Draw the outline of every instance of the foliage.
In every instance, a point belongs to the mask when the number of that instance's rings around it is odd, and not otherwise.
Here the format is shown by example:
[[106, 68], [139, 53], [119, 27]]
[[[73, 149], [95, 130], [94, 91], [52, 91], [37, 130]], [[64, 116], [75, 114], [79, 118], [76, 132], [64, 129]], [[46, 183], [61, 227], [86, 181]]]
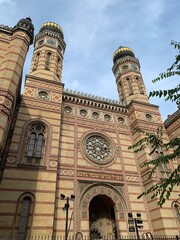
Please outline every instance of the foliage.
[[[175, 101], [178, 103], [180, 103], [180, 84], [177, 85], [177, 86], [172, 89], [165, 90], [161, 90], [155, 91], [150, 92], [149, 97], [155, 97], [153, 96], [160, 97], [164, 96], [166, 101], [168, 100]], [[158, 77], [151, 81], [154, 83], [161, 80], [178, 75], [179, 77], [180, 73], [180, 54], [179, 54], [175, 56], [175, 60], [173, 64], [166, 70], [168, 71], [159, 74], [159, 77]], [[173, 45], [176, 50], [177, 48], [179, 52], [180, 50], [180, 42], [171, 41], [171, 45]]]
[[[148, 147], [152, 150], [148, 153], [152, 156], [153, 160], [143, 163], [141, 167], [145, 167], [149, 166], [151, 168], [149, 176], [150, 179], [159, 166], [160, 168], [162, 165], [167, 166], [170, 161], [173, 161], [180, 157], [180, 138], [173, 139], [166, 143], [163, 142], [163, 128], [158, 126], [157, 132], [153, 133], [144, 131], [140, 129], [134, 129], [139, 132], [143, 135], [143, 138], [141, 139], [133, 145], [128, 148], [133, 149], [136, 154], [138, 152]], [[148, 189], [148, 190], [139, 195], [138, 198], [148, 194], [152, 194], [151, 199], [159, 197], [158, 204], [161, 208], [167, 199], [168, 200], [174, 187], [180, 185], [180, 163], [174, 170], [170, 172], [168, 178], [162, 180]], [[178, 104], [180, 104], [180, 84], [172, 89], [165, 90], [161, 90], [150, 92], [149, 97], [160, 97], [158, 98], [164, 97], [166, 101], [169, 100], [174, 101]], [[180, 75], [180, 53], [175, 56], [175, 60], [173, 64], [168, 68], [166, 72], [159, 74], [159, 77], [155, 78], [152, 82], [154, 83], [163, 79], [171, 77]], [[171, 43], [176, 50], [180, 51], [180, 42], [176, 42], [172, 41]], [[158, 155], [157, 153], [160, 148], [160, 152]]]
[[[152, 155], [156, 155], [154, 160], [149, 161], [144, 163], [143, 162], [142, 167], [152, 166], [149, 176], [150, 179], [155, 172], [157, 168], [162, 166], [163, 165], [167, 166], [169, 162], [172, 161], [176, 160], [177, 157], [180, 157], [180, 138], [176, 138], [172, 140], [171, 140], [167, 143], [163, 143], [163, 131], [162, 127], [158, 127], [157, 132], [153, 133], [146, 132], [140, 129], [136, 129], [136, 130], [144, 135], [144, 137], [133, 145], [129, 147], [129, 149], [133, 149], [135, 153], [139, 152], [147, 147], [149, 147], [151, 150], [149, 154]], [[138, 196], [138, 198], [140, 198], [144, 195], [146, 195], [152, 193], [151, 199], [152, 198], [159, 197], [158, 205], [162, 207], [163, 204], [165, 203], [166, 199], [169, 199], [171, 193], [174, 187], [179, 185], [180, 183], [180, 165], [178, 165], [176, 169], [172, 171], [167, 179], [163, 179], [163, 180], [154, 185], [145, 192]], [[157, 153], [160, 148], [160, 154], [157, 154]]]

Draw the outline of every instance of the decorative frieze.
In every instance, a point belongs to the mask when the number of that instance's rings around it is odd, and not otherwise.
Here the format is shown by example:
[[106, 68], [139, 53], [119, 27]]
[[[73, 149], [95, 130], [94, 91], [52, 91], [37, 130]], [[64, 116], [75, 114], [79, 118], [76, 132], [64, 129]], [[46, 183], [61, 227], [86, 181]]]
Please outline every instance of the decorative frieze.
[[27, 105], [38, 107], [42, 108], [49, 109], [57, 111], [60, 111], [61, 110], [61, 106], [59, 106], [51, 104], [44, 103], [35, 101], [31, 101], [26, 99], [24, 99], [24, 103]]
[[121, 175], [114, 174], [108, 173], [104, 173], [90, 172], [82, 171], [78, 171], [77, 173], [77, 177], [81, 179], [87, 179], [98, 180], [102, 180], [109, 181], [107, 180], [114, 181], [123, 181], [123, 176]]
[[130, 175], [132, 176], [127, 175], [126, 178], [127, 181], [130, 182], [140, 182], [139, 177], [135, 176]]

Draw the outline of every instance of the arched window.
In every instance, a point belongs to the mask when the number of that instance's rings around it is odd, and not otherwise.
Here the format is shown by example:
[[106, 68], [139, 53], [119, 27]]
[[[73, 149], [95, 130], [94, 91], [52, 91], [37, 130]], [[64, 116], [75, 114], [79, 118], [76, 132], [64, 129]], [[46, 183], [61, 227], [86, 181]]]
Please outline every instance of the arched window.
[[143, 88], [142, 83], [139, 77], [136, 77], [135, 79], [140, 93], [143, 94], [144, 94], [144, 92]]
[[35, 56], [34, 64], [33, 68], [33, 72], [34, 71], [37, 69], [39, 61], [40, 56], [40, 52], [38, 52]]
[[51, 52], [47, 52], [46, 56], [45, 67], [46, 70], [50, 70], [50, 62], [52, 54]]
[[29, 134], [29, 138], [27, 143], [26, 154], [26, 163], [29, 164], [36, 165], [40, 165], [41, 163], [40, 159], [41, 160], [43, 156], [43, 149], [45, 141], [45, 133], [46, 133], [44, 125], [43, 125], [39, 123], [34, 123], [30, 128]]
[[177, 201], [174, 201], [172, 204], [173, 209], [175, 213], [175, 215], [179, 224], [180, 224], [180, 203], [177, 199]]
[[19, 223], [18, 236], [18, 240], [24, 240], [26, 237], [27, 227], [29, 214], [30, 210], [31, 198], [29, 197], [25, 197], [23, 200], [22, 204], [22, 208], [21, 210]]
[[130, 95], [133, 94], [133, 91], [131, 79], [129, 78], [130, 77], [126, 78], [129, 90], [129, 93]]
[[57, 65], [56, 74], [58, 78], [60, 78], [61, 72], [61, 61], [59, 57], [57, 59]]
[[124, 95], [123, 90], [122, 83], [120, 80], [118, 89], [119, 91], [120, 99], [123, 104], [124, 101]]
[[[168, 166], [168, 164], [164, 163], [160, 163], [159, 165], [159, 169], [161, 177], [161, 178], [165, 178], [169, 177], [169, 176], [171, 172], [171, 171]], [[159, 147], [159, 149], [158, 147], [154, 153], [154, 156], [157, 157], [163, 155], [162, 149]]]

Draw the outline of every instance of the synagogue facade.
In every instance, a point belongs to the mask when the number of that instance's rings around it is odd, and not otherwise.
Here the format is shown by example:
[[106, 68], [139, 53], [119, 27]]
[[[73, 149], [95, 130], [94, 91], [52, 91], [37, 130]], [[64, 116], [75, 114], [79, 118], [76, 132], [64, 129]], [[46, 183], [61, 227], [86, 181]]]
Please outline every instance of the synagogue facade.
[[[162, 208], [157, 206], [158, 199], [153, 199], [148, 195], [139, 199], [137, 197], [151, 186], [168, 177], [170, 173], [177, 165], [177, 161], [171, 162], [168, 166], [162, 165], [151, 178], [148, 177], [149, 167], [141, 168], [141, 164], [152, 159], [149, 153], [150, 149], [145, 149], [137, 154], [127, 148], [143, 137], [140, 132], [134, 130], [138, 127], [145, 131], [156, 132], [158, 127], [163, 126], [164, 141], [180, 136], [180, 114], [179, 109], [163, 123], [157, 106], [150, 103], [146, 92], [145, 85], [140, 69], [140, 63], [135, 54], [129, 47], [120, 47], [114, 52], [112, 70], [114, 74], [120, 101], [119, 102], [92, 95], [66, 90], [62, 79], [63, 61], [66, 45], [63, 32], [60, 26], [52, 22], [45, 22], [34, 39], [34, 28], [30, 18], [21, 19], [13, 28], [0, 25], [0, 155], [1, 159], [0, 208], [0, 235], [7, 235], [18, 236], [22, 239], [30, 235], [63, 236], [65, 231], [66, 215], [65, 205], [68, 201], [70, 206], [68, 210], [69, 236], [80, 233], [84, 236], [91, 234], [92, 238], [101, 238], [108, 235], [116, 237], [129, 234], [128, 213], [132, 213], [135, 218], [137, 213], [141, 214], [143, 228], [139, 229], [140, 235], [146, 232], [151, 232], [158, 235], [180, 235], [180, 199], [178, 199], [179, 189], [175, 188], [170, 198]], [[34, 41], [34, 50], [30, 71], [26, 76], [24, 91], [20, 94], [23, 67], [29, 47]]]

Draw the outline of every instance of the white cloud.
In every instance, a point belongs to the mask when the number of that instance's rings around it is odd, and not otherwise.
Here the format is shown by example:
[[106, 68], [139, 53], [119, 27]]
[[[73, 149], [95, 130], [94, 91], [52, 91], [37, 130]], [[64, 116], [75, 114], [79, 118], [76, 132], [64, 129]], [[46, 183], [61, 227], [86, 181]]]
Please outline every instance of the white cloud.
[[0, 0], [0, 4], [14, 5], [15, 5], [15, 2], [12, 0]]

